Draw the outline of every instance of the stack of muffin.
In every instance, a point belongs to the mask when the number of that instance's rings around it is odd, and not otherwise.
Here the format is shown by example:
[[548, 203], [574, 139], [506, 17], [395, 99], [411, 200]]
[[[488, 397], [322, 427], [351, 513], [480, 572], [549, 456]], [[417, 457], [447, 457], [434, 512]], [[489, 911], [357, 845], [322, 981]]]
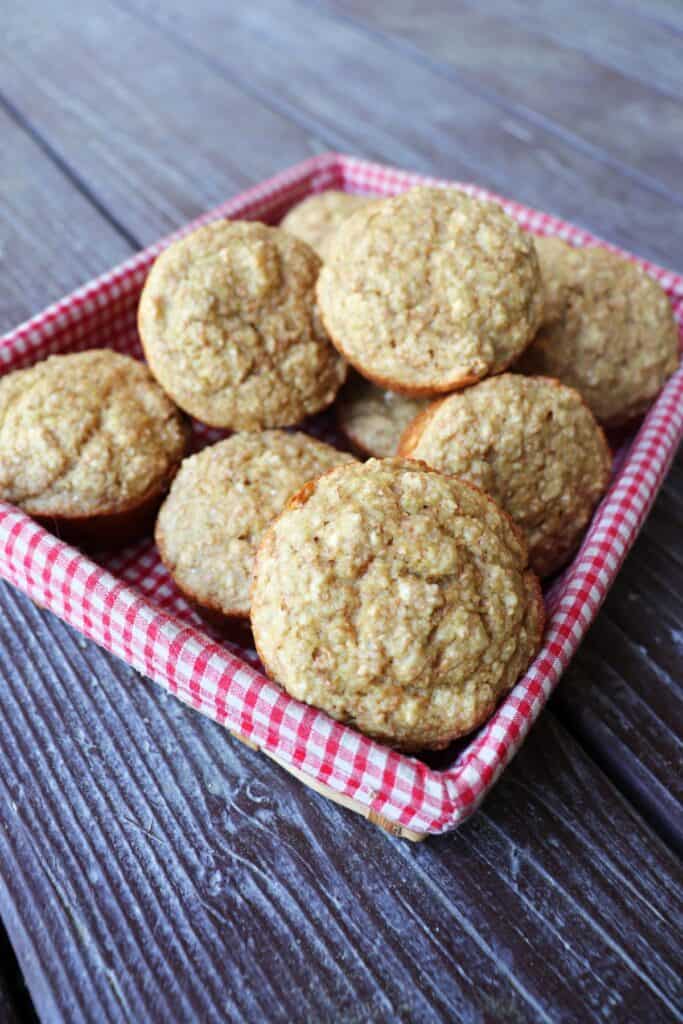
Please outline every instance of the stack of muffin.
[[[163, 561], [186, 599], [215, 620], [249, 622], [266, 670], [292, 695], [402, 750], [438, 748], [481, 724], [526, 669], [542, 642], [543, 605], [538, 577], [552, 574], [571, 557], [610, 478], [611, 457], [601, 426], [623, 425], [644, 411], [677, 365], [677, 331], [666, 295], [643, 271], [603, 249], [576, 250], [555, 239], [532, 239], [498, 205], [474, 200], [460, 191], [419, 188], [384, 201], [329, 191], [295, 206], [278, 229], [256, 223], [222, 221], [207, 225], [162, 252], [149, 274], [139, 306], [139, 331], [148, 366], [105, 349], [54, 358], [0, 380], [0, 495], [70, 536], [121, 544], [149, 523], [170, 485], [156, 520], [155, 538]], [[291, 427], [335, 403], [338, 427], [364, 462]], [[184, 412], [231, 435], [186, 458], [189, 427]]]

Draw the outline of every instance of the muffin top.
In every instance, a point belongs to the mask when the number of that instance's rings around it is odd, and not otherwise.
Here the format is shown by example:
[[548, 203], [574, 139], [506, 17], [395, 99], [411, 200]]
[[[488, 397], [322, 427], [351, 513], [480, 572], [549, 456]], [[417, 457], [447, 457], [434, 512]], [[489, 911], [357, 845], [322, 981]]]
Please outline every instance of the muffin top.
[[365, 205], [346, 219], [332, 237], [317, 288], [322, 316], [333, 343], [364, 376], [383, 386], [412, 395], [439, 393], [455, 389], [502, 370], [519, 355], [540, 324], [542, 301], [540, 275], [533, 240], [495, 203], [478, 201], [457, 190], [417, 188], [391, 199]]
[[610, 479], [611, 455], [602, 431], [577, 391], [551, 379], [505, 374], [480, 383], [431, 405], [406, 431], [399, 448], [400, 453], [419, 459], [440, 470], [470, 481], [489, 493], [511, 517], [527, 538], [531, 568], [541, 576], [553, 572], [565, 562], [575, 547]]
[[29, 514], [73, 518], [115, 513], [132, 508], [167, 484], [184, 454], [189, 433], [185, 420], [142, 363], [108, 349], [97, 349], [73, 354], [55, 355], [29, 368], [13, 372], [0, 379], [0, 498], [23, 507]]
[[371, 197], [353, 194], [335, 190], [329, 190], [322, 193], [310, 196], [291, 209], [281, 222], [280, 227], [307, 243], [317, 251], [321, 258], [325, 258], [328, 240], [344, 219], [361, 206], [370, 201]]
[[251, 222], [218, 221], [205, 226], [167, 248], [154, 263], [141, 296], [138, 321], [143, 348], [154, 376], [181, 407], [200, 420], [214, 426], [244, 431], [293, 424], [331, 404], [347, 373], [344, 361], [329, 343], [317, 311], [314, 289], [321, 261], [309, 246], [282, 230]]
[[252, 628], [259, 653], [269, 672], [290, 694], [373, 736], [406, 750], [440, 746], [480, 725], [529, 664], [540, 643], [544, 612], [538, 581], [528, 569], [525, 544], [507, 516], [486, 495], [466, 483], [409, 460], [387, 459], [341, 466], [302, 488], [266, 533], [258, 551], [252, 591]]
[[159, 514], [155, 535], [162, 559], [182, 591], [199, 604], [228, 616], [247, 617], [249, 612], [249, 593], [255, 553], [264, 531], [282, 510], [288, 498], [309, 480], [342, 463], [352, 461], [352, 457], [305, 434], [273, 430], [260, 433], [241, 433], [206, 448], [184, 461]]
[[551, 375], [579, 390], [599, 421], [608, 426], [618, 426], [644, 412], [678, 365], [678, 331], [669, 300], [659, 284], [636, 265], [603, 248], [573, 248], [554, 238], [538, 238], [536, 243], [546, 295], [543, 324], [531, 346], [525, 351], [518, 368], [527, 373]]
[[366, 455], [385, 457], [396, 454], [399, 442], [407, 426], [429, 403], [429, 399], [416, 399], [381, 388], [357, 374], [351, 373], [337, 400], [336, 406], [337, 422], [340, 430], [356, 449]]

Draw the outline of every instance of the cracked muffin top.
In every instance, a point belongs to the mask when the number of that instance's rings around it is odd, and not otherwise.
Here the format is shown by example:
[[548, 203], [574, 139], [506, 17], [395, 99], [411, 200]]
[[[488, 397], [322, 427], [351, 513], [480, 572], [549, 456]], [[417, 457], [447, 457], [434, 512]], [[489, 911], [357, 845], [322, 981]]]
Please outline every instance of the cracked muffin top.
[[366, 205], [346, 219], [332, 237], [316, 289], [321, 311], [330, 338], [344, 356], [366, 377], [380, 385], [412, 396], [448, 392], [500, 371], [518, 357], [539, 327], [542, 305], [541, 281], [534, 243], [497, 204], [474, 199], [455, 189], [417, 188], [393, 198]]
[[291, 209], [281, 222], [280, 227], [307, 243], [317, 251], [321, 258], [325, 259], [329, 239], [346, 217], [363, 205], [371, 201], [372, 197], [358, 195], [336, 190], [329, 190], [322, 193], [310, 196]]
[[265, 530], [284, 507], [288, 498], [309, 480], [342, 463], [352, 461], [353, 457], [304, 434], [273, 430], [259, 433], [241, 433], [206, 448], [184, 461], [158, 516], [155, 537], [162, 559], [180, 589], [197, 604], [230, 617], [247, 617], [253, 564], [258, 545]]
[[154, 376], [181, 408], [207, 424], [237, 430], [253, 430], [294, 424], [331, 404], [346, 375], [346, 364], [329, 342], [318, 314], [314, 290], [320, 266], [319, 257], [308, 245], [284, 231], [258, 223], [223, 220], [206, 225], [166, 249], [154, 263], [141, 296], [138, 323], [144, 351]]
[[579, 391], [599, 421], [610, 427], [622, 425], [645, 411], [678, 365], [678, 330], [668, 298], [659, 284], [637, 265], [603, 248], [574, 248], [555, 238], [537, 238], [536, 243], [546, 295], [543, 324], [532, 344], [525, 352], [517, 367], [523, 372], [556, 377]]
[[429, 399], [412, 398], [379, 387], [352, 372], [336, 402], [336, 419], [340, 430], [356, 449], [366, 455], [385, 457], [397, 454], [399, 442], [407, 426], [429, 403]]
[[290, 694], [401, 749], [438, 748], [478, 726], [519, 678], [539, 648], [543, 623], [543, 605], [537, 578], [528, 569], [525, 543], [509, 519], [487, 495], [466, 483], [407, 459], [386, 459], [340, 466], [302, 488], [266, 533], [258, 552], [253, 582], [251, 620], [257, 649], [268, 671]]
[[141, 362], [105, 348], [72, 354], [56, 355], [29, 368], [0, 377], [0, 498], [21, 506], [28, 514], [72, 518], [109, 514], [129, 509], [165, 488], [183, 457], [188, 437], [188, 424]]
[[611, 472], [611, 454], [603, 433], [578, 392], [549, 378], [504, 374], [434, 403], [409, 426], [399, 446], [399, 453], [424, 461], [435, 468], [467, 480], [482, 488], [499, 503], [526, 536], [531, 567], [540, 575], [548, 575], [563, 565], [576, 547], [596, 505], [608, 486]]

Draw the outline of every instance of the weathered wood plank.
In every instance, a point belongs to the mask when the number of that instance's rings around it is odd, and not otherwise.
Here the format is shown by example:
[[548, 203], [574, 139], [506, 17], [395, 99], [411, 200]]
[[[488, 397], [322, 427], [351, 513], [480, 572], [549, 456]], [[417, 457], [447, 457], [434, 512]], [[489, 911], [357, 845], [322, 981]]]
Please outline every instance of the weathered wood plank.
[[[101, 203], [145, 245], [248, 185], [324, 147], [305, 129], [276, 114], [222, 77], [200, 66], [136, 20], [106, 4], [94, 8], [83, 0], [65, 5], [34, 2], [4, 12], [0, 52], [0, 91], [17, 107], [66, 164], [91, 185]], [[70, 73], [64, 74], [64, 54], [68, 48]]]
[[[573, 676], [561, 687], [557, 707], [567, 714], [566, 720], [589, 745], [616, 780], [625, 785], [665, 834], [671, 836], [670, 822], [674, 811], [679, 811], [678, 796], [668, 788], [672, 756], [679, 750], [680, 739], [674, 722], [678, 711], [677, 696], [663, 689], [658, 717], [651, 707], [643, 711], [641, 728], [637, 728], [637, 710], [643, 698], [636, 685], [644, 676], [652, 682], [663, 670], [636, 644], [632, 642], [620, 664], [621, 672], [611, 676], [613, 685], [607, 689], [603, 686], [599, 650], [595, 652], [596, 663], [582, 672], [583, 686], [577, 689]], [[271, 55], [276, 62], [274, 32], [286, 32], [285, 53], [296, 45], [289, 33], [296, 33], [297, 25], [275, 26], [262, 15], [245, 16], [246, 24], [238, 23], [232, 12], [217, 11], [210, 4], [200, 11], [209, 21], [210, 32], [204, 33], [196, 16], [191, 13], [185, 17], [179, 5], [173, 12], [173, 32], [179, 26], [193, 46], [198, 46], [214, 60], [230, 60], [230, 45], [251, 45], [252, 63], [265, 83], [277, 70], [271, 70]], [[315, 104], [315, 115], [323, 117], [332, 101], [329, 89], [320, 107], [316, 99], [321, 90], [315, 67], [302, 48], [296, 54], [305, 85], [295, 85], [297, 102]], [[669, 595], [666, 583], [654, 581], [654, 592], [648, 590], [648, 598], [654, 602], [655, 614], [664, 617]], [[671, 635], [660, 643], [659, 656], [669, 662], [668, 672], [677, 673], [672, 664], [677, 661], [680, 674], [680, 654]], [[379, 49], [363, 49], [364, 41], [356, 35], [353, 57], [357, 62], [376, 57], [374, 75], [381, 73]], [[334, 39], [334, 55], [341, 63], [341, 54], [351, 55], [351, 44], [340, 39], [349, 28], [343, 24]], [[617, 586], [612, 602], [614, 607], [628, 606], [631, 592]], [[640, 562], [648, 559], [644, 548], [642, 556], [635, 552], [630, 563], [637, 574], [647, 577], [647, 566], [639, 573]], [[608, 622], [595, 628], [595, 643], [598, 648], [603, 631], [610, 627]], [[565, 704], [562, 695], [576, 691], [582, 696]], [[614, 238], [619, 236], [620, 226], [616, 222], [607, 233]], [[364, 109], [365, 120], [373, 116], [371, 99]], [[673, 545], [675, 529], [671, 527], [666, 535], [669, 543]], [[578, 714], [576, 705], [586, 701], [586, 713]], [[429, 119], [430, 103], [426, 103], [422, 122]], [[353, 98], [353, 105], [363, 102], [359, 89]], [[153, 10], [165, 25], [161, 13], [154, 7], [145, 6], [146, 11]], [[380, 15], [375, 8], [375, 17], [392, 17], [386, 9]], [[523, 170], [514, 163], [514, 181]], [[286, 15], [296, 14], [296, 7], [289, 5]], [[367, 76], [359, 70], [358, 80], [364, 82]], [[657, 544], [658, 531], [654, 527], [651, 534]], [[600, 199], [593, 194], [590, 201], [597, 205]], [[402, 82], [406, 77], [405, 64], [402, 64]], [[640, 623], [632, 622], [633, 628], [638, 633]], [[423, 101], [426, 95], [423, 88], [418, 94]], [[263, 53], [257, 60], [254, 47]], [[629, 619], [622, 617], [628, 631]]]
[[[24, 47], [0, 45], [0, 87], [54, 140], [67, 159], [95, 181], [116, 216], [136, 225], [146, 240], [169, 227], [174, 203], [181, 220], [217, 199], [232, 187], [220, 161], [232, 151], [225, 130], [232, 99], [221, 98], [234, 82], [298, 123], [302, 135], [420, 169], [447, 176], [470, 178], [589, 226], [614, 240], [665, 263], [683, 265], [683, 211], [633, 179], [579, 151], [540, 126], [508, 112], [426, 66], [401, 60], [401, 75], [396, 74], [396, 55], [362, 31], [286, 0], [268, 1], [250, 8], [199, 0], [191, 6], [168, 0], [149, 24], [164, 26], [165, 38], [125, 12], [90, 19], [78, 3], [57, 14], [58, 29], [43, 28], [47, 6], [34, 2], [31, 38]], [[273, 142], [250, 106], [248, 118], [257, 118], [252, 141], [239, 139], [239, 160], [254, 162], [254, 175], [289, 162], [291, 150]], [[66, 36], [76, 65], [88, 72], [65, 82], [60, 71]], [[187, 81], [199, 81], [200, 96], [188, 101]], [[145, 61], [127, 58], [131, 38]], [[309, 44], [314, 25], [326, 53]], [[215, 139], [218, 131], [227, 141], [217, 153]], [[124, 82], [118, 72], [122, 62], [129, 64]], [[216, 108], [226, 112], [219, 130]], [[252, 156], [251, 145], [261, 151], [258, 160]]]
[[2, 283], [0, 287], [0, 334], [92, 277], [108, 269], [130, 254], [132, 248], [76, 188], [66, 185], [62, 174], [45, 155], [38, 144], [0, 107], [0, 137], [2, 141], [2, 169], [0, 177], [0, 200], [3, 206], [0, 221], [0, 253], [2, 261]]
[[653, 537], [661, 547], [669, 552], [671, 558], [679, 563], [683, 562], [683, 556], [680, 551], [680, 510], [683, 503], [683, 453], [679, 453], [673, 463], [657, 501], [650, 514], [648, 526], [656, 525], [656, 530], [652, 531]]
[[[614, 777], [628, 784], [636, 775], [651, 783], [648, 807], [660, 808], [659, 822], [665, 828], [670, 816], [670, 799], [662, 799], [662, 788], [666, 788], [666, 781], [670, 763], [671, 744], [676, 745], [677, 740], [670, 729], [662, 729], [661, 734], [651, 729], [648, 739], [644, 739], [641, 732], [634, 730], [627, 711], [622, 714], [620, 700], [626, 709], [636, 706], [641, 698], [630, 689], [630, 683], [619, 675], [619, 688], [612, 687], [606, 694], [595, 679], [596, 671], [583, 674], [585, 679], [590, 681], [590, 690], [582, 689], [583, 697], [590, 699], [592, 689], [596, 687], [599, 707], [608, 702], [609, 706], [603, 710], [603, 716], [609, 715], [615, 729], [619, 726], [618, 735], [608, 737], [601, 724], [600, 729], [589, 727], [590, 715], [578, 715], [573, 707], [569, 708], [568, 720], [573, 727], [586, 726], [585, 737], [598, 756], [608, 740], [614, 744], [612, 753], [605, 751], [603, 762], [611, 771], [623, 767], [622, 776], [617, 772]], [[144, 35], [141, 39], [145, 51], [156, 58], [155, 63], [172, 60], [171, 45], [167, 43], [155, 43], [143, 25]], [[104, 95], [108, 79], [99, 79], [92, 67], [93, 75], [89, 81], [88, 90], [92, 97], [92, 107], [88, 113], [88, 125], [94, 117], [98, 94]], [[636, 647], [632, 647], [632, 661], [624, 667], [624, 672], [633, 674], [638, 679], [642, 674], [638, 661], [642, 659]], [[132, 231], [140, 231], [140, 224], [132, 219], [133, 210], [116, 207], [116, 217], [131, 217], [127, 222]], [[186, 75], [198, 76], [191, 57], [182, 52], [179, 58]], [[99, 164], [91, 169], [101, 181], [108, 182], [107, 167]], [[156, 108], [148, 106], [148, 116], [162, 120], [163, 112], [161, 101]], [[117, 113], [117, 120], [125, 120], [129, 112], [130, 95], [127, 101]], [[76, 138], [79, 128], [79, 119], [70, 120], [69, 132]], [[634, 761], [613, 755], [618, 747], [621, 754], [626, 750], [632, 750]], [[41, 51], [44, 65], [56, 59], [47, 48]], [[644, 800], [648, 791], [647, 786], [639, 786], [634, 796]], [[665, 604], [668, 594], [660, 588], [657, 592], [656, 601]], [[128, 31], [130, 19], [122, 14], [119, 28]], [[212, 24], [211, 38], [222, 39], [218, 26]], [[78, 36], [75, 45], [71, 48], [75, 59], [80, 59]], [[96, 38], [88, 42], [89, 48], [95, 48]], [[172, 98], [175, 106], [175, 93], [168, 93], [166, 99]], [[147, 187], [146, 183], [141, 181], [138, 187], [144, 191]], [[177, 213], [179, 220], [184, 212], [181, 207]], [[82, 123], [79, 130], [84, 134], [86, 125]], [[60, 112], [55, 110], [53, 117], [57, 120]], [[660, 716], [666, 721], [666, 713], [664, 709]], [[133, 130], [140, 131], [132, 119]], [[675, 650], [671, 648], [671, 658], [676, 656]], [[152, 102], [153, 97], [147, 95], [148, 103]], [[650, 675], [658, 670], [653, 665]], [[76, 159], [76, 151], [68, 157]], [[167, 201], [169, 206], [175, 201], [171, 198]], [[673, 542], [673, 529], [669, 535]], [[672, 715], [676, 708], [672, 703]], [[299, 129], [294, 128], [295, 136]]]
[[[487, 0], [486, 4], [477, 5], [488, 14], [515, 21], [533, 36], [545, 36], [564, 48], [576, 49], [598, 64], [612, 67], [627, 77], [639, 79], [650, 87], [661, 89], [679, 99], [683, 82], [683, 71], [680, 58], [680, 42], [667, 26], [652, 18], [641, 18], [622, 6], [611, 2], [597, 4], [589, 0], [574, 0], [570, 6], [563, 0]], [[535, 53], [536, 43], [531, 41], [528, 52]], [[452, 11], [452, 5], [444, 5], [444, 10]], [[467, 6], [475, 7], [473, 0]]]
[[[4, 588], [0, 614], [0, 674], [3, 697], [0, 719], [0, 820], [1, 898], [44, 1019], [308, 1019], [523, 1020], [672, 1019], [680, 1002], [674, 923], [680, 900], [673, 858], [623, 803], [550, 714], [544, 716], [529, 744], [485, 808], [462, 832], [412, 851], [304, 791], [276, 768], [232, 740]], [[221, 103], [224, 68], [208, 73], [201, 62], [121, 19], [110, 24], [132, 42], [111, 41], [102, 27], [91, 30], [84, 6], [71, 21], [58, 11], [58, 30], [31, 73], [49, 68], [36, 87], [27, 63], [13, 83], [75, 178], [81, 173], [113, 219], [146, 239], [282, 164], [258, 102], [247, 108], [264, 134], [250, 133], [242, 181], [240, 153], [234, 152], [235, 184], [226, 186], [221, 149], [206, 140], [200, 109], [180, 93], [204, 75], [199, 97]], [[342, 103], [343, 90], [311, 109], [298, 97], [271, 101], [298, 119], [297, 137], [371, 139], [372, 132], [335, 134], [335, 105]], [[154, 120], [168, 126], [167, 154], [185, 154], [177, 174], [162, 168], [151, 187], [145, 184], [147, 128]], [[134, 63], [130, 86], [106, 59], [107, 48], [126, 64], [129, 47], [144, 49], [150, 66], [175, 63], [148, 88], [145, 68]], [[402, 149], [441, 174], [457, 150], [427, 146], [428, 131]], [[256, 92], [286, 92], [296, 52], [266, 84], [259, 69]], [[401, 123], [396, 119], [374, 153], [400, 162]], [[676, 606], [649, 576], [637, 593], [663, 611]], [[55, 235], [39, 236], [43, 259], [58, 259], [67, 224]], [[675, 538], [676, 495], [659, 515], [666, 545]], [[196, 198], [191, 152], [211, 200]], [[79, 74], [63, 88], [63, 54], [66, 50]], [[526, 167], [512, 159], [503, 168], [513, 186]], [[34, 245], [15, 249], [29, 274]], [[88, 229], [96, 257], [100, 229], [95, 218]], [[656, 547], [661, 532], [647, 526], [643, 541]], [[20, 309], [19, 276], [11, 287], [11, 301]], [[117, 160], [104, 154], [113, 138], [120, 150]], [[143, 191], [127, 205], [125, 185]], [[68, 963], [59, 963], [54, 949], [69, 949]], [[117, 107], [110, 128], [105, 98]], [[87, 60], [80, 50], [81, 31], [87, 35]], [[318, 65], [329, 70], [327, 54], [319, 50]], [[55, 174], [50, 187], [66, 197]], [[355, 93], [356, 117], [365, 109]], [[167, 120], [166, 108], [185, 112]], [[441, 122], [431, 114], [432, 136]]]
[[[683, 12], [679, 0], [611, 0], [625, 11], [642, 21], [658, 23], [666, 28], [673, 29], [679, 33], [683, 33]], [[634, 39], [638, 40], [638, 25], [634, 25]]]
[[411, 0], [388, 4], [368, 5], [361, 0], [324, 0], [324, 7], [332, 12], [350, 15], [354, 24], [379, 30], [390, 41], [394, 39], [409, 58], [424, 53], [443, 74], [454, 74], [459, 82], [498, 104], [503, 115], [508, 112], [541, 119], [543, 127], [578, 146], [588, 145], [591, 155], [629, 173], [637, 172], [653, 185], [660, 183], [680, 202], [683, 197], [680, 175], [680, 139], [683, 134], [683, 110], [679, 98], [656, 91], [614, 69], [597, 63], [578, 51], [564, 47], [548, 37], [530, 34], [517, 19], [491, 15], [487, 8], [465, 0], [421, 2], [418, 17]]
[[269, 763], [87, 643], [5, 587], [0, 607], [3, 713], [0, 723], [1, 852], [7, 899], [19, 906], [34, 946], [38, 1013], [52, 1005], [60, 1019], [340, 1020], [564, 1019], [598, 1021], [626, 1006], [634, 1019], [669, 1020], [682, 991], [676, 972], [676, 937], [670, 926], [680, 899], [675, 860], [625, 804], [548, 713], [482, 813], [459, 833], [413, 849], [309, 793]]
[[553, 702], [554, 710], [661, 834], [683, 851], [683, 787], [679, 773], [683, 757], [683, 693], [680, 685], [683, 674], [683, 561], [679, 555], [682, 498], [680, 480], [683, 458], [681, 454], [634, 549], [622, 569], [616, 586], [612, 589], [597, 620], [560, 685]]
[[[159, 49], [159, 44], [155, 44], [148, 33], [138, 38], [139, 43], [144, 46], [145, 52], [157, 58], [155, 62], [157, 64], [171, 59], [170, 49], [167, 44], [161, 44], [162, 50]], [[103, 95], [109, 79], [105, 76], [101, 81], [96, 77], [91, 79], [89, 83], [89, 90], [95, 98], [100, 89]], [[127, 34], [135, 36], [134, 30], [130, 29], [129, 21], [123, 15], [121, 21], [117, 23], [121, 32], [125, 29]], [[127, 119], [130, 113], [129, 102], [122, 106], [122, 108], [117, 114], [117, 119], [122, 121]], [[150, 117], [154, 116], [161, 119], [163, 115], [163, 110], [159, 104], [158, 108], [150, 108], [148, 116]], [[93, 101], [93, 108], [88, 110], [88, 117], [87, 122], [89, 126], [95, 116], [95, 108], [98, 104]], [[106, 168], [99, 165], [93, 170], [101, 175], [100, 180], [107, 180], [105, 174]], [[95, 38], [89, 39], [88, 46], [92, 49], [96, 49], [99, 36], [95, 35]], [[77, 44], [71, 49], [74, 54], [74, 59], [79, 60], [86, 60], [83, 58], [79, 57], [78, 40]], [[182, 60], [184, 69], [189, 76], [190, 70], [188, 63], [188, 57], [183, 55]], [[44, 64], [50, 53], [48, 50], [42, 49], [41, 55]], [[76, 134], [78, 130], [78, 120], [72, 122], [71, 131]], [[117, 210], [117, 216], [120, 214], [125, 216], [128, 211], [121, 210]], [[146, 97], [150, 102], [154, 97], [148, 96]], [[81, 131], [83, 131], [85, 126], [81, 125]], [[93, 72], [97, 69], [90, 67]], [[175, 94], [171, 94], [175, 100]], [[40, 32], [36, 35], [40, 36]], [[116, 51], [116, 47], [112, 48]], [[135, 101], [137, 104], [137, 96]]]
[[[131, 254], [130, 244], [73, 182], [69, 182], [38, 139], [32, 137], [12, 111], [0, 106], [0, 135], [3, 141], [0, 195], [3, 213], [0, 223], [0, 248], [3, 270], [0, 292], [0, 334], [84, 282]], [[40, 984], [40, 967], [23, 906], [9, 899], [4, 883], [0, 879], [0, 909], [41, 1006], [43, 1020], [59, 1020], [59, 1015], [53, 997]], [[5, 930], [0, 928], [0, 1020], [9, 1024], [33, 1024], [37, 1019], [30, 997]], [[0, 663], [8, 666], [8, 653], [0, 639]], [[6, 877], [12, 867], [4, 862], [0, 868], [0, 876]]]

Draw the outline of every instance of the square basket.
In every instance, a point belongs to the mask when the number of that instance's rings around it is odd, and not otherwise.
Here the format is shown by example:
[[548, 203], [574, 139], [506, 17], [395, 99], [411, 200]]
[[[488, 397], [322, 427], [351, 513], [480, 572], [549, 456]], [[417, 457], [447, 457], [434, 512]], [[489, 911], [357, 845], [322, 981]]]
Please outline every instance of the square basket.
[[[472, 814], [521, 745], [598, 610], [650, 508], [683, 433], [683, 368], [670, 379], [639, 429], [617, 451], [613, 480], [572, 563], [545, 593], [548, 621], [543, 647], [536, 660], [486, 724], [463, 745], [446, 768], [439, 771], [415, 757], [400, 754], [294, 700], [261, 673], [253, 652], [219, 640], [184, 602], [161, 565], [151, 539], [94, 561], [64, 543], [13, 506], [0, 502], [0, 575], [45, 607], [248, 744], [261, 750], [311, 787], [396, 834], [412, 839], [450, 831]], [[171, 239], [165, 239], [80, 289], [0, 339], [0, 373], [26, 366], [52, 353], [106, 346], [140, 357], [135, 313], [142, 284], [156, 255]], [[183, 229], [179, 235], [218, 217], [259, 219], [276, 224], [290, 207], [310, 194], [330, 188], [390, 196], [417, 184], [454, 185], [337, 154], [324, 154], [300, 164], [238, 196]], [[606, 244], [583, 230], [470, 185], [455, 185], [478, 197], [497, 200], [524, 228], [537, 234], [558, 235], [576, 245]], [[683, 321], [683, 279], [652, 264], [638, 261], [668, 292], [679, 324]], [[197, 426], [198, 442], [220, 435]]]

